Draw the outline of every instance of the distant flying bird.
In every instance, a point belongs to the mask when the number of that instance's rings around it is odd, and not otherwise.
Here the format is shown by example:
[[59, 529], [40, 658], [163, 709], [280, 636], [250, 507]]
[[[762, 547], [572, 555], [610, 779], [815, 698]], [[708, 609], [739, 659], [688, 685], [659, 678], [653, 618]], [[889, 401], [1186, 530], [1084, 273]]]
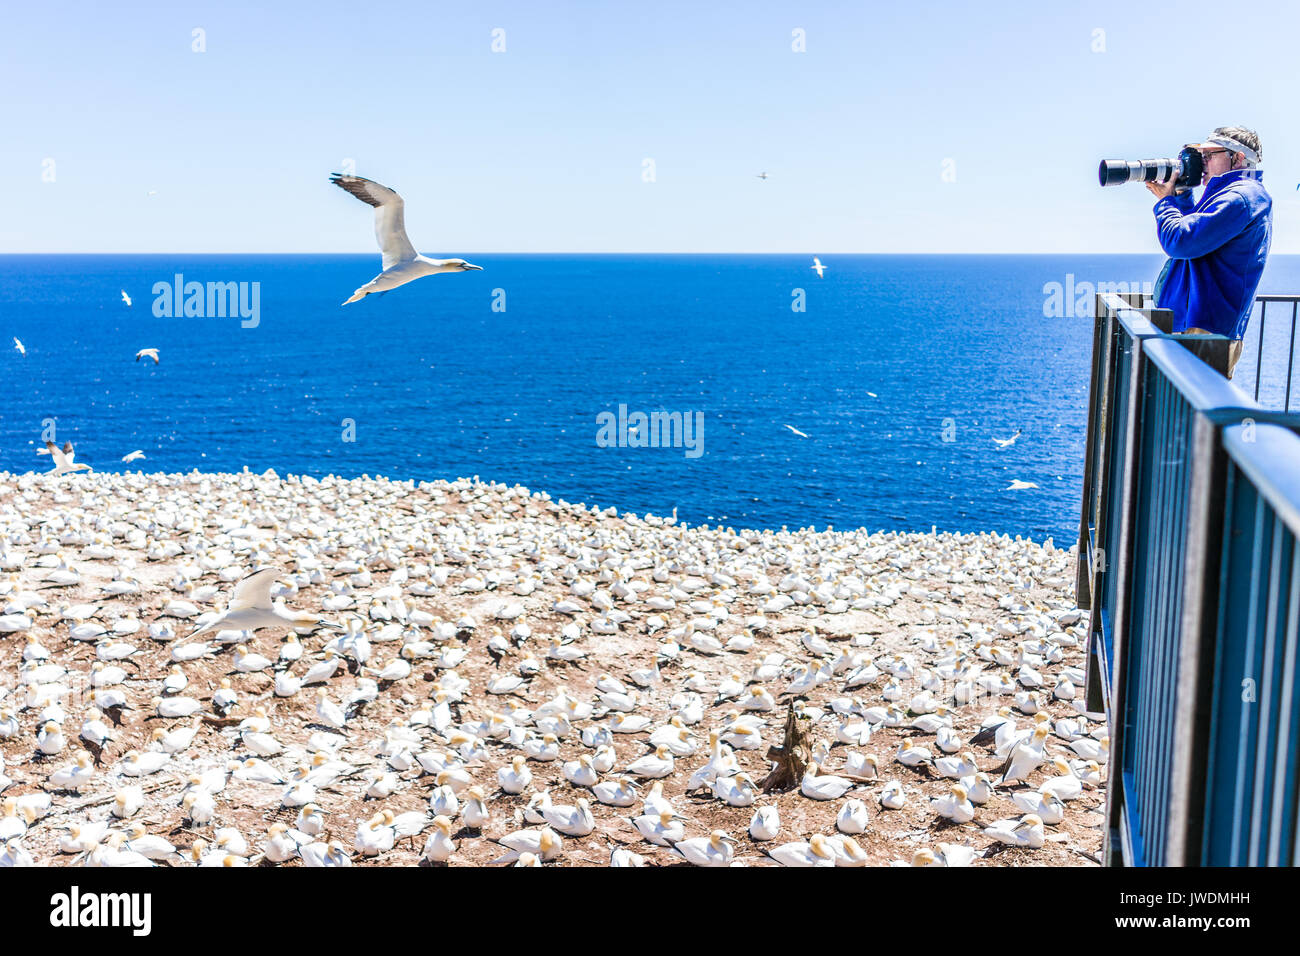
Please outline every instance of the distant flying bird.
[[136, 353], [135, 360], [138, 362], [143, 357], [152, 358], [155, 364], [159, 364], [158, 348], [146, 348], [140, 350]]
[[999, 447], [1004, 448], [1008, 447], [1015, 443], [1016, 439], [1021, 435], [1022, 431], [1019, 428], [1012, 437], [1006, 440], [994, 438], [993, 441], [1000, 446]]
[[147, 194], [147, 196], [152, 196], [157, 195], [157, 190], [149, 190]]
[[122, 462], [130, 462], [139, 459], [143, 459], [146, 457], [142, 450], [136, 450], [121, 458]]
[[824, 277], [825, 266], [820, 261], [818, 257], [814, 257], [813, 264], [810, 268], [816, 271], [820, 279]]
[[122, 299], [129, 308], [132, 304], [132, 300], [125, 290], [121, 290]]
[[765, 180], [769, 178], [767, 173], [765, 171], [757, 174], [756, 178], [761, 178], [759, 179]]
[[873, 398], [877, 398], [878, 397], [877, 393], [872, 392], [868, 391], [866, 394], [869, 396]]
[[74, 463], [75, 455], [72, 443], [68, 440], [61, 450], [51, 441], [46, 441], [47, 452], [52, 456], [56, 467], [46, 474], [53, 474], [57, 476], [80, 470], [92, 470], [89, 466], [83, 463]]
[[810, 437], [805, 433], [799, 430], [788, 424], [784, 424], [784, 428], [785, 427], [798, 436], [806, 438]]
[[368, 283], [358, 289], [343, 304], [349, 304], [374, 293], [384, 293], [423, 276], [447, 272], [480, 271], [481, 267], [471, 264], [460, 258], [434, 259], [418, 254], [408, 238], [404, 224], [404, 201], [394, 190], [362, 177], [332, 174], [330, 181], [375, 208], [375, 234], [382, 253], [382, 272]]
[[1040, 487], [1036, 483], [1023, 481], [1018, 479], [1012, 479], [1010, 485], [1005, 490], [1022, 490]]
[[15, 348], [21, 355], [25, 356], [26, 350], [23, 344], [17, 337], [14, 337], [13, 340]]

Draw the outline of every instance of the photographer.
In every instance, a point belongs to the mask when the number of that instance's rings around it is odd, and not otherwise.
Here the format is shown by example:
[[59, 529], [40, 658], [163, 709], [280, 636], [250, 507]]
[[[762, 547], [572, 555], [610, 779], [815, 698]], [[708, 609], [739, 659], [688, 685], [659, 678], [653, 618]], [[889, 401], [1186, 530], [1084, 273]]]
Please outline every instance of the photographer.
[[1258, 165], [1262, 159], [1259, 138], [1253, 131], [1239, 127], [1220, 127], [1202, 144], [1195, 144], [1204, 161], [1203, 194], [1195, 203], [1190, 188], [1177, 189], [1174, 181], [1146, 184], [1150, 192], [1159, 198], [1154, 207], [1159, 243], [1169, 257], [1156, 284], [1156, 306], [1174, 311], [1173, 331], [1223, 335], [1230, 338], [1228, 373], [1229, 379], [1242, 352], [1242, 343], [1271, 242], [1271, 198], [1265, 190]]

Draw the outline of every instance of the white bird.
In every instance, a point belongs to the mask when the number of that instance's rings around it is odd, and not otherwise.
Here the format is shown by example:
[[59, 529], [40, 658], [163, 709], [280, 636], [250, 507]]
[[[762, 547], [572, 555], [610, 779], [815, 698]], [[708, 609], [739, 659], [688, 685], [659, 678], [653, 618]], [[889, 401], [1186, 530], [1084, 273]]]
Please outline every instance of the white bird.
[[1044, 844], [1043, 820], [1035, 814], [1027, 814], [1022, 818], [997, 821], [984, 829], [984, 834], [1006, 844], [1033, 849], [1041, 848]]
[[795, 434], [801, 437], [808, 438], [810, 436], [788, 424], [784, 424], [783, 428], [785, 427]]
[[61, 450], [51, 441], [46, 441], [46, 448], [55, 463], [55, 467], [48, 472], [57, 476], [81, 470], [92, 471], [91, 467], [83, 463], [74, 463], [75, 455], [72, 443], [67, 440]]
[[15, 336], [13, 339], [15, 349], [22, 355], [25, 356], [26, 350], [22, 342]]
[[814, 257], [813, 264], [810, 268], [818, 273], [819, 278], [824, 278], [824, 272], [826, 267], [821, 263], [819, 257]]
[[845, 802], [836, 818], [836, 827], [842, 833], [851, 835], [865, 833], [870, 822], [866, 805], [861, 800], [852, 799]]
[[404, 223], [404, 202], [397, 192], [376, 182], [360, 177], [333, 173], [330, 181], [375, 208], [375, 234], [382, 253], [382, 272], [368, 283], [357, 289], [344, 305], [357, 301], [370, 294], [383, 293], [421, 277], [440, 273], [482, 270], [479, 266], [473, 265], [460, 258], [432, 259], [417, 253], [407, 235]]
[[768, 855], [782, 865], [789, 867], [834, 867], [836, 864], [834, 851], [825, 837], [820, 834], [814, 834], [807, 843], [799, 842], [788, 843], [774, 848], [768, 852]]
[[817, 763], [809, 763], [806, 769], [801, 782], [801, 792], [804, 796], [817, 800], [831, 800], [840, 798], [857, 784], [854, 780], [832, 775], [819, 775]]
[[445, 816], [439, 815], [434, 818], [431, 832], [422, 853], [422, 858], [432, 863], [446, 863], [455, 851], [456, 845], [451, 836], [451, 820]]
[[774, 806], [761, 806], [756, 808], [749, 826], [749, 833], [752, 839], [759, 841], [773, 840], [780, 833], [780, 821], [778, 809]]
[[147, 458], [142, 450], [134, 450], [122, 458], [122, 462], [127, 463], [137, 460]]
[[1001, 448], [1005, 448], [1013, 445], [1022, 432], [1019, 428], [1010, 439], [1000, 439], [994, 438], [993, 441]]
[[124, 302], [129, 308], [132, 304], [132, 300], [125, 290], [120, 290], [123, 303]]
[[713, 830], [708, 837], [700, 837], [679, 841], [673, 845], [673, 850], [693, 865], [704, 867], [729, 867], [734, 855], [734, 839], [721, 830]]
[[1037, 483], [1024, 481], [1019, 479], [1011, 479], [1011, 482], [1005, 490], [1024, 490], [1039, 487]]
[[135, 360], [137, 362], [142, 358], [152, 358], [156, 365], [159, 364], [158, 348], [146, 348], [140, 350], [136, 353]]
[[323, 628], [342, 630], [340, 626], [305, 612], [288, 611], [282, 602], [272, 602], [271, 591], [280, 572], [277, 568], [262, 568], [243, 578], [236, 586], [226, 611], [189, 634], [188, 639], [208, 631], [227, 629], [252, 631], [267, 627], [284, 627]]

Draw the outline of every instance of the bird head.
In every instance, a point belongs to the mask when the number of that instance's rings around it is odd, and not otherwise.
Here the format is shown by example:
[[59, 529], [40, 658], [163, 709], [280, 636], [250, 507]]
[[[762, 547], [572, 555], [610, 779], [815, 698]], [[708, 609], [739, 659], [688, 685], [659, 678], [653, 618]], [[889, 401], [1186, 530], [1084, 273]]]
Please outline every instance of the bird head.
[[450, 259], [447, 264], [460, 271], [482, 271], [482, 267], [469, 263], [462, 259]]

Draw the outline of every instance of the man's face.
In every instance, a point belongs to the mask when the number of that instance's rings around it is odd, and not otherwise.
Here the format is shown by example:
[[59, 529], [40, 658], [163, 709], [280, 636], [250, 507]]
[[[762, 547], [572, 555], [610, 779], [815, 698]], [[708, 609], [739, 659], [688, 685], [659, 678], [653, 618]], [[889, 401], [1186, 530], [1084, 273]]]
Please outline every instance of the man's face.
[[1208, 183], [1209, 180], [1230, 170], [1232, 166], [1233, 155], [1229, 150], [1219, 147], [1202, 149], [1201, 153], [1204, 165], [1204, 172], [1202, 184]]

